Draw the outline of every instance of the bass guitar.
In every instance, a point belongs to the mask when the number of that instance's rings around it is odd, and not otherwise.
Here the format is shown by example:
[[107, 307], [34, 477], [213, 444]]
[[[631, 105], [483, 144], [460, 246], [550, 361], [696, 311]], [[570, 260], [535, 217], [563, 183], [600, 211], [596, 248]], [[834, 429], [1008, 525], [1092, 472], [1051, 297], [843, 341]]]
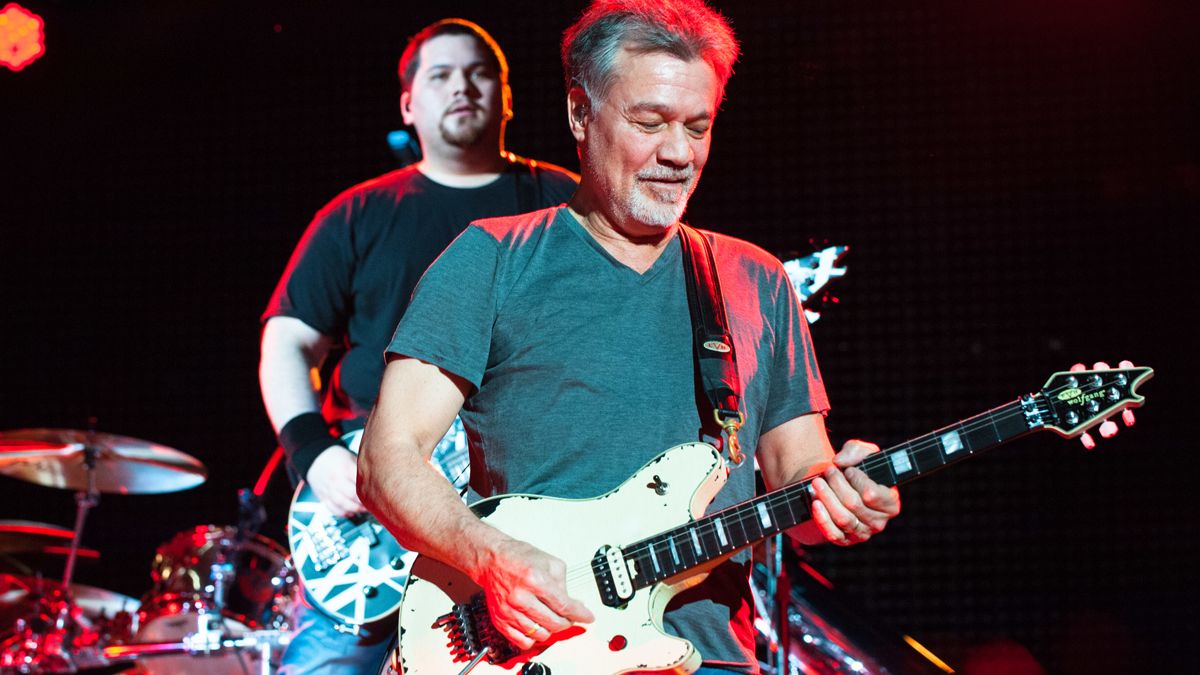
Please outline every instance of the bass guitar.
[[[319, 609], [342, 624], [344, 630], [355, 632], [357, 626], [382, 619], [394, 613], [399, 606], [410, 567], [417, 555], [403, 548], [378, 520], [369, 514], [362, 514], [349, 518], [338, 517], [324, 507], [306, 482], [301, 482], [294, 493], [288, 516], [288, 539], [294, 566], [308, 594]], [[467, 487], [469, 462], [465, 432], [457, 417], [452, 426], [433, 453], [432, 461], [461, 493]], [[341, 440], [353, 452], [357, 453], [363, 430], [356, 430], [344, 435]]]

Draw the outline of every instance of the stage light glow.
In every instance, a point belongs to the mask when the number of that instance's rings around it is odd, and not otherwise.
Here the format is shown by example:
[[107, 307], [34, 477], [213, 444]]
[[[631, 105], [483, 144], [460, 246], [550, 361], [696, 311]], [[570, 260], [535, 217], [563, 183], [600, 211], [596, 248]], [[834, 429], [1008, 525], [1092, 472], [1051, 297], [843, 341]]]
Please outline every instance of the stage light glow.
[[0, 13], [0, 63], [14, 71], [19, 71], [40, 57], [45, 50], [42, 18], [16, 3], [12, 2], [4, 6]]
[[916, 651], [945, 673], [952, 674], [956, 671], [939, 658], [931, 651], [909, 635], [904, 635], [902, 639], [907, 643]]

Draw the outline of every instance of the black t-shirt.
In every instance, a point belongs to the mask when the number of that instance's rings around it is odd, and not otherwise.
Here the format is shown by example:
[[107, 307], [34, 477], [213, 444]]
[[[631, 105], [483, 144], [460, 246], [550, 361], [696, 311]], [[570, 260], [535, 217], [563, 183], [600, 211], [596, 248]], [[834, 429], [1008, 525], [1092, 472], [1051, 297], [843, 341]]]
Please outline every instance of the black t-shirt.
[[487, 217], [510, 215], [563, 203], [574, 193], [577, 178], [571, 173], [555, 166], [528, 160], [512, 163], [497, 180], [478, 188], [453, 188], [434, 182], [410, 165], [348, 189], [319, 211], [299, 243], [263, 315], [263, 321], [276, 316], [294, 317], [340, 342], [341, 352], [325, 394], [323, 416], [344, 431], [362, 426], [376, 398], [384, 364], [384, 352], [422, 274], [443, 249], [473, 221]]

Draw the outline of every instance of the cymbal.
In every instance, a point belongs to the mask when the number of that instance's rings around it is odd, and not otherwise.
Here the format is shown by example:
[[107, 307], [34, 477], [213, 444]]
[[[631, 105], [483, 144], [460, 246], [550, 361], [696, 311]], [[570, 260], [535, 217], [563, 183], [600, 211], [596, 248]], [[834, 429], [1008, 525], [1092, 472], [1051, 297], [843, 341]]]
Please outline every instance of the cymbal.
[[104, 615], [111, 616], [120, 611], [136, 611], [140, 605], [139, 601], [129, 596], [101, 588], [72, 582], [70, 589], [75, 602], [83, 611], [85, 615], [94, 618]]
[[87, 490], [88, 478], [84, 463], [86, 446], [96, 449], [94, 477], [96, 490], [103, 493], [134, 494], [167, 493], [191, 488], [203, 483], [207, 476], [207, 470], [199, 460], [180, 451], [161, 445], [129, 437], [112, 434], [65, 429], [34, 429], [0, 431], [0, 473], [29, 482], [49, 487], [76, 490]]
[[[15, 571], [26, 566], [11, 556], [24, 554], [31, 555], [64, 556], [69, 554], [73, 532], [66, 528], [34, 521], [0, 519], [0, 572]], [[77, 551], [80, 560], [100, 558], [100, 553], [93, 549], [80, 547]]]
[[74, 534], [71, 530], [53, 525], [33, 521], [19, 520], [0, 520], [0, 552], [11, 553], [34, 552], [40, 552], [47, 546], [70, 544]]
[[[72, 582], [69, 587], [71, 598], [87, 618], [95, 619], [104, 616], [110, 617], [121, 611], [135, 612], [141, 604], [134, 598], [106, 589]], [[50, 579], [4, 574], [0, 574], [0, 606], [12, 606], [24, 603], [26, 598], [34, 593], [53, 594], [60, 592], [61, 582]]]

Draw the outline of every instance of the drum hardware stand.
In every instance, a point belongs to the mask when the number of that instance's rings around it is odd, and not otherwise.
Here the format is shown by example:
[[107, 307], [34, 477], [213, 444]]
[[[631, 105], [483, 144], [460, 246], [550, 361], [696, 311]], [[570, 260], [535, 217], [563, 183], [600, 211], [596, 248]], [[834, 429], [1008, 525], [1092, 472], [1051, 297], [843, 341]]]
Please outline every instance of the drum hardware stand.
[[789, 675], [789, 641], [790, 637], [789, 620], [790, 584], [783, 568], [783, 552], [785, 544], [785, 533], [780, 533], [766, 540], [766, 566], [767, 578], [765, 594], [770, 600], [771, 611], [764, 616], [773, 626], [770, 659], [775, 675]]
[[128, 644], [104, 648], [104, 656], [112, 660], [150, 658], [161, 656], [184, 655], [201, 658], [218, 654], [226, 650], [232, 650], [237, 652], [253, 650], [259, 653], [260, 675], [271, 675], [275, 666], [271, 659], [271, 651], [274, 645], [285, 643], [289, 637], [276, 630], [252, 631], [238, 638], [223, 638], [218, 626], [219, 617], [208, 614], [199, 623], [199, 630], [186, 636], [179, 642]]
[[[238, 523], [234, 529], [233, 556], [245, 542], [255, 537], [267, 517], [259, 495], [245, 488], [240, 488], [237, 493], [239, 513]], [[218, 552], [210, 568], [212, 577], [213, 609], [219, 617], [225, 608], [227, 597], [227, 579], [235, 576], [234, 561], [229, 558], [231, 554], [222, 547]]]
[[82, 534], [88, 511], [99, 504], [100, 493], [96, 488], [95, 470], [98, 453], [94, 440], [96, 419], [93, 417], [89, 419], [88, 431], [84, 449], [84, 462], [87, 479], [87, 488], [76, 493], [77, 511], [73, 537], [65, 566], [62, 585], [64, 591], [68, 593], [78, 555]]
[[[225, 580], [227, 576], [232, 576], [234, 572], [233, 563], [229, 561], [225, 551], [221, 550], [217, 554], [215, 559], [210, 567], [212, 579], [211, 590], [213, 599], [211, 611], [215, 612], [215, 617], [218, 621], [224, 608], [226, 599], [226, 584]], [[201, 622], [201, 627], [197, 635], [202, 635], [206, 633], [210, 622], [207, 619]]]
[[221, 615], [218, 607], [216, 613], [205, 612], [201, 614], [198, 624], [198, 631], [185, 637], [184, 642], [187, 646], [188, 653], [192, 655], [207, 655], [219, 651], [222, 647]]
[[53, 593], [44, 590], [39, 577], [39, 605], [45, 608], [48, 622], [42, 626], [32, 626], [22, 618], [17, 621], [17, 631], [25, 640], [16, 655], [23, 662], [20, 667], [31, 667], [30, 672], [77, 672], [79, 667], [75, 657], [75, 640], [83, 636], [82, 628], [73, 615], [75, 604], [70, 587], [88, 511], [99, 504], [99, 492], [96, 487], [95, 468], [99, 452], [94, 441], [95, 418], [90, 418], [87, 439], [84, 445], [84, 466], [87, 478], [87, 488], [76, 493], [76, 514], [75, 525], [61, 584], [61, 599], [53, 601]]

